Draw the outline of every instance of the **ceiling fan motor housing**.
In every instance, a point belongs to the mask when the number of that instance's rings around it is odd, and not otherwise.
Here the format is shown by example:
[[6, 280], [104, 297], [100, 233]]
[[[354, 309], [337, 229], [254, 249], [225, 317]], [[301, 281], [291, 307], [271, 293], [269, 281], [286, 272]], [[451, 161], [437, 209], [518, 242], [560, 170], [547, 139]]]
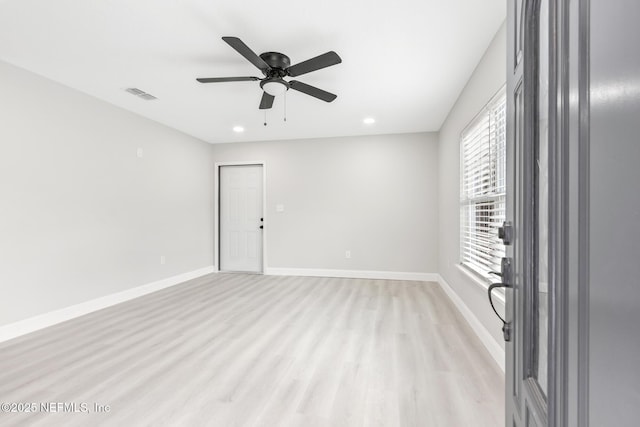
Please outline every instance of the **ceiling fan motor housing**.
[[281, 53], [275, 52], [265, 52], [260, 55], [260, 58], [267, 64], [271, 67], [271, 70], [262, 70], [266, 77], [270, 78], [275, 77], [279, 77], [281, 78], [287, 75], [286, 69], [291, 65], [289, 57]]
[[265, 52], [260, 55], [260, 57], [265, 63], [269, 65], [270, 69], [262, 71], [266, 78], [260, 82], [260, 85], [263, 90], [270, 95], [275, 96], [279, 95], [285, 92], [289, 89], [289, 84], [282, 78], [288, 75], [286, 70], [290, 65], [290, 60], [288, 56], [277, 52]]

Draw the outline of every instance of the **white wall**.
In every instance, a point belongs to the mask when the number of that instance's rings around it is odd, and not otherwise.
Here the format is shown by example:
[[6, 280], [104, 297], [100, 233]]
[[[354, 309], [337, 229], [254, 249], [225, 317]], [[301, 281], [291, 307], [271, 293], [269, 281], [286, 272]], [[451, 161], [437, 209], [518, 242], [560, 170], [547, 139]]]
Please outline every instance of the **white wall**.
[[[175, 275], [212, 265], [213, 172], [210, 145], [0, 61], [0, 326], [13, 322]], [[135, 154], [138, 147], [144, 148], [144, 157], [139, 159]], [[160, 255], [166, 256], [166, 265], [160, 265]]]
[[[213, 147], [213, 160], [217, 162], [265, 160], [267, 164], [266, 220], [268, 268], [289, 268], [436, 273], [438, 266], [437, 244], [438, 234], [438, 150], [437, 133], [412, 134], [371, 136], [249, 143], [218, 144]], [[275, 204], [284, 204], [285, 211], [277, 214]], [[345, 259], [345, 250], [351, 250], [352, 259]]]
[[439, 161], [440, 174], [439, 207], [439, 273], [451, 287], [500, 346], [504, 347], [501, 332], [501, 324], [489, 306], [486, 289], [463, 273], [458, 266], [460, 258], [459, 205], [460, 136], [463, 129], [491, 98], [506, 83], [506, 26], [504, 23], [493, 40], [442, 126], [439, 136], [440, 140]]

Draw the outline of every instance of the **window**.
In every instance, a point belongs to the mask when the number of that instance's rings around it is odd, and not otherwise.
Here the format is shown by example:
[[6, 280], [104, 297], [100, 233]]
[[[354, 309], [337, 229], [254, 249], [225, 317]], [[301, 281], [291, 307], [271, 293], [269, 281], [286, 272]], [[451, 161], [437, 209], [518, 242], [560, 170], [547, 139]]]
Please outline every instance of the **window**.
[[504, 87], [483, 109], [465, 129], [461, 137], [461, 192], [460, 209], [461, 263], [484, 279], [496, 281], [496, 278], [489, 275], [489, 271], [499, 271], [501, 259], [505, 253], [504, 246], [498, 236], [498, 230], [505, 218], [505, 199], [506, 155], [505, 150], [506, 128], [506, 97]]

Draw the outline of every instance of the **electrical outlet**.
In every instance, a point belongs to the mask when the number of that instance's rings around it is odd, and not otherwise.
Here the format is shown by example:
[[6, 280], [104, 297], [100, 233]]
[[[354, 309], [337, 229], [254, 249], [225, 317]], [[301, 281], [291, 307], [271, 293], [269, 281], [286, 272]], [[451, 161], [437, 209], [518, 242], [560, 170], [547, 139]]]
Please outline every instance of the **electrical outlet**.
[[350, 259], [351, 257], [351, 251], [349, 250], [348, 249], [345, 253], [345, 258]]
[[160, 263], [161, 265], [165, 265], [166, 263], [166, 258], [163, 254], [161, 257], [160, 255]]
[[137, 151], [137, 156], [138, 158], [142, 158], [143, 156], [143, 150], [142, 148], [138, 148]]

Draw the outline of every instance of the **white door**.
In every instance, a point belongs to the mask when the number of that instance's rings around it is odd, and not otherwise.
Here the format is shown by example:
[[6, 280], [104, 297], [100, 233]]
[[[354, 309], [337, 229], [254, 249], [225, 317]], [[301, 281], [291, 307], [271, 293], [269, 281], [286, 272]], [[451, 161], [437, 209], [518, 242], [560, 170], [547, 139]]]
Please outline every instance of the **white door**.
[[242, 165], [240, 166], [220, 166], [219, 171], [219, 228], [220, 232], [219, 251], [219, 270], [237, 272], [262, 272], [263, 243], [263, 165]]

